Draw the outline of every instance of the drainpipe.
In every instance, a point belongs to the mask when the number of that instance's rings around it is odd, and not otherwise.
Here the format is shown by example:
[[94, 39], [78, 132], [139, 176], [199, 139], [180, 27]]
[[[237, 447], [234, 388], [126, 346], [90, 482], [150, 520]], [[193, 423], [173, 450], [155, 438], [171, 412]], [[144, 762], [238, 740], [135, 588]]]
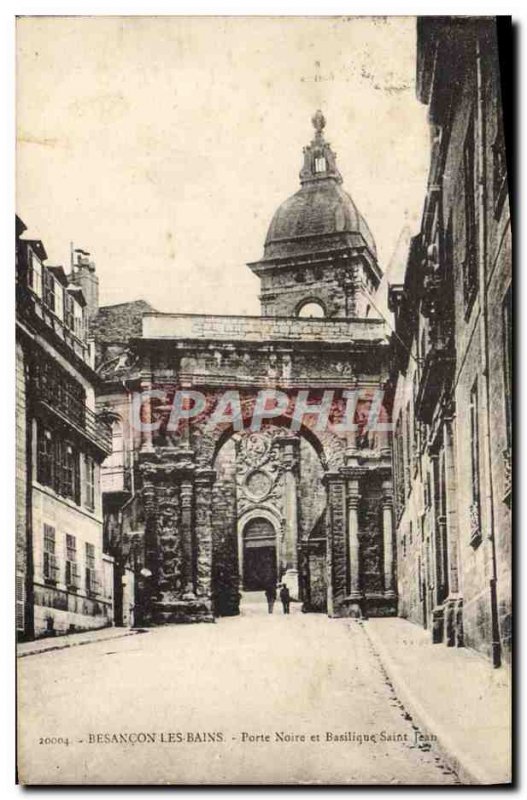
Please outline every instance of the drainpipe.
[[492, 639], [492, 662], [494, 667], [501, 667], [501, 646], [498, 615], [497, 588], [497, 575], [494, 506], [494, 491], [492, 469], [489, 370], [489, 331], [486, 274], [487, 252], [486, 191], [484, 166], [485, 160], [485, 133], [482, 65], [482, 44], [479, 35], [476, 42], [477, 120], [478, 165], [479, 245], [479, 254], [478, 265], [479, 269], [480, 315], [480, 329], [482, 344], [482, 375], [484, 383], [485, 408], [485, 451], [488, 475], [487, 514], [489, 529], [488, 537], [491, 549], [490, 592], [490, 600]]
[[24, 638], [33, 639], [35, 635], [34, 620], [34, 552], [32, 506], [33, 494], [33, 389], [32, 379], [33, 371], [33, 362], [25, 341], [22, 345], [24, 362], [25, 397], [26, 401], [25, 426], [26, 482], [25, 512], [26, 516], [26, 570], [25, 581]]
[[131, 483], [130, 486], [132, 499], [135, 494], [135, 484], [134, 441], [133, 436], [132, 413], [132, 392], [128, 388], [125, 380], [122, 380], [123, 386], [127, 395], [128, 411], [128, 444], [131, 462], [130, 473], [130, 479]]

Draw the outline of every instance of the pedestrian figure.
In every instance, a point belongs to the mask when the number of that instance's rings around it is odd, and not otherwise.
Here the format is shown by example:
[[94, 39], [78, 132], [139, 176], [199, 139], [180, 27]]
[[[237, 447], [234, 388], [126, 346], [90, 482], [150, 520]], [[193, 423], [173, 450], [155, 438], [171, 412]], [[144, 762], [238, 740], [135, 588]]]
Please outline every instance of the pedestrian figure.
[[280, 592], [280, 597], [283, 607], [283, 614], [289, 614], [290, 602], [290, 593], [286, 585], [283, 583]]
[[274, 584], [265, 589], [265, 593], [268, 605], [268, 613], [273, 614], [274, 605], [276, 598], [277, 594], [275, 585]]

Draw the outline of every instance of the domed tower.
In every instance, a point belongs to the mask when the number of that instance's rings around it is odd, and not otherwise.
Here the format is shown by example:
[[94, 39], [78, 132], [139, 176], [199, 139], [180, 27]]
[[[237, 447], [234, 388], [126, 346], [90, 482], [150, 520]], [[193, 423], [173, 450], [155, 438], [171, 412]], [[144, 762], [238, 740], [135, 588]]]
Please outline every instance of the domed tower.
[[336, 155], [324, 137], [325, 117], [318, 110], [312, 118], [315, 134], [310, 144], [304, 148], [304, 164], [300, 174], [301, 189], [281, 204], [272, 219], [265, 242], [263, 259], [248, 265], [261, 281], [260, 295], [262, 314], [266, 316], [289, 316], [363, 317], [376, 316], [370, 300], [379, 285], [382, 275], [377, 263], [375, 242], [367, 225], [350, 196], [342, 187], [342, 178], [336, 165]]

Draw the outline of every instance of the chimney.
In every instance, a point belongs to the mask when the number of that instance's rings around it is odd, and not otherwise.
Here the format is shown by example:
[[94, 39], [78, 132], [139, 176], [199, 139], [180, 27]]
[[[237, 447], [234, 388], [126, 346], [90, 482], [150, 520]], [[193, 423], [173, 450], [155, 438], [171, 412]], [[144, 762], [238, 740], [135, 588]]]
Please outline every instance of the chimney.
[[71, 282], [75, 284], [81, 288], [86, 302], [86, 322], [88, 326], [91, 320], [98, 311], [99, 297], [99, 281], [95, 269], [95, 262], [90, 259], [90, 253], [79, 248], [75, 249], [71, 245], [71, 257], [72, 269], [70, 278]]

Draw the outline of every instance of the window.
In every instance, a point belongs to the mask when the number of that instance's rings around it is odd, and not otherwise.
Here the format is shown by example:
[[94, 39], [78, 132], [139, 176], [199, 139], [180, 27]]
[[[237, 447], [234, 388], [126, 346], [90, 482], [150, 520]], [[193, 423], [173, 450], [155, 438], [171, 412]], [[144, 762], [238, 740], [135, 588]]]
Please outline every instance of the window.
[[326, 171], [327, 169], [326, 160], [324, 156], [319, 156], [315, 157], [315, 173], [322, 173]]
[[421, 331], [420, 339], [419, 344], [419, 350], [418, 357], [420, 361], [420, 366], [422, 370], [424, 358], [425, 360], [427, 349], [427, 330], [423, 327]]
[[431, 477], [430, 470], [427, 470], [425, 486], [425, 506], [430, 509], [432, 505], [432, 490]]
[[305, 318], [313, 317], [317, 318], [321, 318], [325, 317], [325, 310], [321, 303], [314, 301], [309, 301], [300, 306], [298, 313], [298, 317]]
[[69, 442], [62, 440], [58, 434], [47, 429], [39, 423], [37, 431], [37, 479], [39, 483], [49, 487], [62, 496], [72, 499], [75, 503], [80, 504], [80, 489], [79, 454], [76, 448]]
[[52, 273], [48, 270], [44, 268], [43, 273], [43, 280], [44, 288], [43, 297], [44, 303], [51, 311], [55, 312], [55, 280]]
[[59, 282], [55, 281], [55, 312], [59, 319], [64, 320], [64, 301], [65, 293], [63, 287]]
[[477, 379], [472, 388], [470, 395], [470, 426], [471, 468], [471, 495], [470, 518], [470, 542], [473, 546], [477, 546], [481, 541], [480, 506], [480, 463], [479, 440], [478, 391]]
[[42, 265], [40, 261], [33, 251], [29, 248], [28, 280], [29, 286], [38, 297], [42, 297]]
[[474, 121], [472, 116], [468, 127], [463, 150], [463, 176], [465, 207], [465, 258], [463, 264], [463, 291], [466, 314], [469, 314], [478, 289], [478, 247], [477, 240], [478, 236], [476, 204], [477, 198], [477, 179], [475, 133]]
[[[419, 423], [414, 413], [412, 421], [412, 431], [413, 435], [412, 448], [412, 462], [414, 469], [414, 474], [417, 469], [419, 464], [418, 458], [416, 457], [420, 447], [420, 438], [419, 440], [420, 428]], [[413, 376], [412, 386], [413, 406], [415, 409], [418, 393], [418, 373], [416, 369]]]
[[399, 520], [403, 512], [405, 497], [404, 453], [401, 413], [399, 413], [395, 429], [394, 454], [394, 468], [396, 488], [395, 492], [397, 520]]
[[74, 301], [71, 295], [67, 291], [65, 294], [65, 323], [68, 329], [74, 331]]
[[84, 339], [85, 335], [84, 320], [83, 309], [79, 303], [78, 304], [74, 299], [73, 303], [74, 315], [74, 332], [76, 336], [80, 339]]
[[512, 288], [510, 285], [503, 300], [502, 313], [503, 349], [504, 399], [505, 403], [506, 425], [507, 445], [510, 449], [512, 438], [512, 349], [513, 345], [512, 338]]
[[61, 471], [61, 486], [59, 492], [64, 496], [73, 500], [80, 505], [79, 489], [80, 489], [79, 463], [79, 455], [75, 448], [69, 442], [58, 442], [58, 448]]
[[497, 116], [497, 125], [496, 136], [492, 147], [493, 155], [493, 205], [495, 218], [499, 218], [507, 191], [507, 176], [506, 149], [501, 106], [498, 100]]
[[86, 590], [88, 594], [93, 595], [97, 594], [99, 590], [99, 583], [95, 568], [95, 548], [93, 544], [87, 542], [85, 546], [86, 569], [85, 573], [86, 579]]
[[84, 457], [85, 477], [85, 503], [87, 508], [93, 510], [95, 506], [95, 463], [92, 457], [86, 456]]
[[410, 418], [411, 409], [409, 400], [406, 406], [404, 422], [405, 434], [405, 484], [407, 497], [410, 493], [411, 489], [411, 481], [413, 461], [413, 455], [411, 443]]
[[76, 537], [70, 534], [66, 534], [66, 585], [71, 589], [77, 589], [79, 586], [79, 577], [77, 559]]
[[56, 583], [57, 579], [58, 568], [55, 550], [55, 528], [47, 524], [44, 524], [43, 575], [45, 581]]
[[85, 424], [85, 391], [81, 384], [77, 381], [65, 370], [46, 355], [43, 351], [39, 351], [35, 359], [34, 388], [35, 395], [39, 400], [52, 406], [73, 421], [82, 426]]
[[47, 486], [53, 486], [54, 477], [53, 470], [54, 463], [53, 452], [53, 441], [51, 432], [39, 425], [37, 437], [37, 481], [41, 484]]

